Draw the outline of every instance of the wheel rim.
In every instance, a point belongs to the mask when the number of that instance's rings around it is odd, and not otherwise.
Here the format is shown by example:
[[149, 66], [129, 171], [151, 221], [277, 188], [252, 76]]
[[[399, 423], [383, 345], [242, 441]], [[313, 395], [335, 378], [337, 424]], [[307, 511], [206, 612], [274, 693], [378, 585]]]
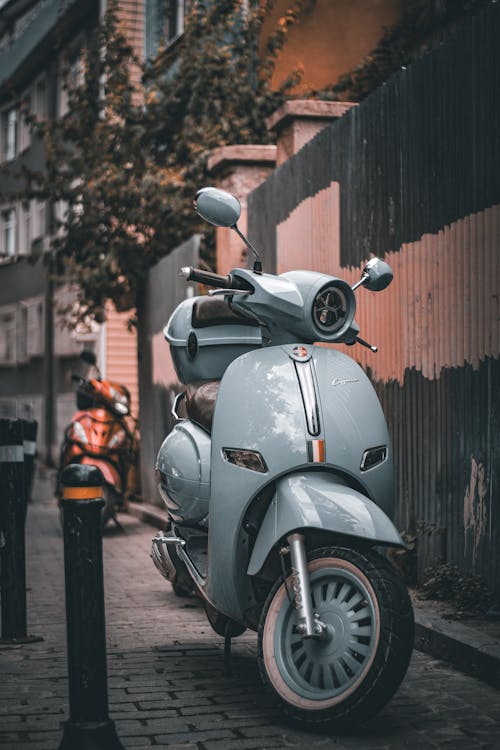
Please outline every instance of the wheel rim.
[[[304, 638], [295, 632], [296, 613], [286, 594], [284, 585], [279, 589], [270, 608], [264, 631], [264, 659], [273, 666], [266, 671], [278, 692], [288, 701], [298, 706], [318, 709], [333, 705], [347, 698], [363, 680], [373, 661], [379, 641], [380, 623], [377, 599], [369, 580], [353, 564], [340, 559], [314, 560], [309, 566], [313, 610], [326, 625], [325, 639]], [[270, 654], [272, 648], [272, 660], [266, 659]], [[291, 579], [287, 584], [291, 591]]]

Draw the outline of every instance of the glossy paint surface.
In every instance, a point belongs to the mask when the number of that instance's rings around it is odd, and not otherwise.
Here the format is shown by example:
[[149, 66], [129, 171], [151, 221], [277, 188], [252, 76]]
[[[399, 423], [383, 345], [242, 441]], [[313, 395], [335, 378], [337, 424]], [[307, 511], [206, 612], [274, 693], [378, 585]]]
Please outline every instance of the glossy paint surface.
[[[237, 619], [251, 600], [246, 572], [247, 560], [238, 531], [250, 502], [265, 486], [285, 475], [319, 468], [332, 473], [332, 485], [339, 470], [351, 472], [373, 500], [392, 497], [392, 464], [388, 458], [383, 468], [369, 470], [362, 478], [359, 466], [364, 449], [388, 442], [387, 429], [374, 391], [365, 375], [349, 358], [330, 349], [308, 346], [315, 366], [316, 391], [319, 403], [321, 432], [318, 437], [325, 440], [326, 452], [324, 463], [312, 465], [308, 445], [310, 441], [302, 397], [292, 355], [294, 345], [257, 350], [242, 356], [229, 366], [222, 381], [215, 412], [212, 435], [211, 469], [209, 565], [206, 593], [217, 608]], [[316, 502], [323, 506], [329, 502], [327, 495], [319, 493], [309, 499], [306, 492], [294, 496], [300, 507], [292, 510], [293, 502], [282, 517], [283, 529], [287, 524], [287, 514], [292, 524], [317, 526], [339, 531], [341, 511], [326, 514], [315, 508]], [[224, 460], [222, 448], [238, 448], [260, 451], [269, 471], [261, 473], [235, 466]], [[357, 535], [363, 536], [368, 528], [370, 538], [379, 533], [363, 503], [346, 487], [350, 500], [350, 527], [344, 522], [341, 533], [351, 533], [357, 506], [361, 515]], [[343, 383], [337, 386], [332, 384], [336, 378]]]

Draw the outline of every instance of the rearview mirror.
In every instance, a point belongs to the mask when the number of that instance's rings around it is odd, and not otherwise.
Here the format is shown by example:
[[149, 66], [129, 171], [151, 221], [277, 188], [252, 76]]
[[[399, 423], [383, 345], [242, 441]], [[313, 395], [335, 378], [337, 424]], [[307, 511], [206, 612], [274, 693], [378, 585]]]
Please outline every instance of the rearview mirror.
[[207, 187], [199, 190], [196, 195], [194, 206], [197, 213], [206, 221], [216, 226], [223, 227], [235, 227], [241, 213], [241, 208], [239, 200], [234, 196], [222, 190], [211, 187]]
[[380, 291], [386, 288], [393, 280], [393, 273], [391, 267], [387, 263], [380, 259], [375, 257], [368, 262], [363, 270], [362, 281], [363, 286], [372, 291]]

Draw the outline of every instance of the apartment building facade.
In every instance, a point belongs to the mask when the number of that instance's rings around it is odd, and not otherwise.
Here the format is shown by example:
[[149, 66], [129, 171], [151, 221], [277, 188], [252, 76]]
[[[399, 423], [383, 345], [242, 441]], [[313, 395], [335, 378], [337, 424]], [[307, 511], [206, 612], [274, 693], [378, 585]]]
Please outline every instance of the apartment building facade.
[[[83, 346], [95, 349], [102, 374], [126, 383], [131, 391], [137, 412], [137, 359], [135, 336], [126, 330], [127, 316], [109, 308], [107, 323], [70, 330], [61, 311], [76, 300], [75, 291], [61, 284], [54, 272], [50, 251], [50, 237], [54, 231], [58, 207], [39, 200], [23, 201], [16, 198], [19, 184], [15, 175], [24, 166], [38, 171], [44, 167], [43, 146], [28, 124], [26, 114], [34, 115], [37, 119], [63, 117], [68, 108], [67, 83], [77, 82], [81, 72], [81, 54], [105, 9], [105, 4], [96, 0], [83, 3], [73, 0], [3, 0], [0, 7], [0, 416], [36, 418], [39, 424], [38, 447], [40, 455], [50, 461], [56, 460], [62, 433], [74, 409], [74, 393], [71, 377], [73, 371], [82, 372], [83, 364], [78, 358]], [[120, 18], [137, 52], [143, 51], [143, 1], [120, 3]]]

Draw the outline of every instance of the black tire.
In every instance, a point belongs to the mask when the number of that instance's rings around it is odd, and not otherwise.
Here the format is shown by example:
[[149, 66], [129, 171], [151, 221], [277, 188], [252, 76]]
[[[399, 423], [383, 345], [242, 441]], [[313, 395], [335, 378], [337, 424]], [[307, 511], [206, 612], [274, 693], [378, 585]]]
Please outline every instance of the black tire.
[[[286, 714], [295, 720], [313, 727], [345, 730], [373, 716], [387, 703], [396, 691], [405, 675], [413, 648], [414, 624], [412, 605], [405, 585], [385, 559], [375, 552], [333, 547], [313, 551], [307, 556], [314, 610], [327, 625], [326, 640], [304, 639], [294, 632], [295, 610], [281, 578], [276, 581], [264, 605], [259, 624], [258, 658], [262, 677], [278, 697]], [[288, 590], [292, 591], [292, 576], [287, 580]]]
[[105, 483], [103, 486], [103, 491], [102, 496], [105, 502], [105, 504], [102, 510], [101, 521], [101, 529], [104, 530], [110, 519], [115, 519], [116, 511], [120, 501], [120, 497], [109, 484]]

